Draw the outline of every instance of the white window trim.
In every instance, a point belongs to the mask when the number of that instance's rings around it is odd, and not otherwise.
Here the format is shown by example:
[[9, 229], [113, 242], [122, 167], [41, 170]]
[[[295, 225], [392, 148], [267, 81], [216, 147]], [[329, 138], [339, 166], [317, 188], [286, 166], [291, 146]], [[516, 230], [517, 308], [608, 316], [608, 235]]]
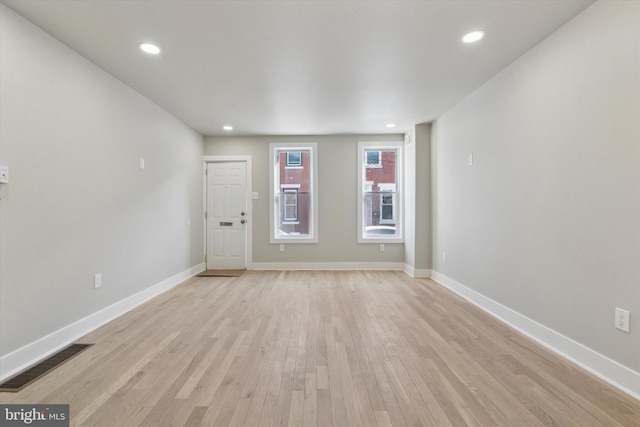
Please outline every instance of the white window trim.
[[[404, 145], [402, 141], [394, 142], [363, 142], [358, 142], [358, 183], [357, 181], [358, 192], [357, 215], [358, 213], [357, 230], [357, 239], [358, 243], [404, 243], [404, 223], [403, 197], [404, 179], [403, 168], [404, 158], [403, 147]], [[397, 150], [396, 167], [396, 178], [397, 182], [396, 195], [394, 202], [394, 217], [396, 220], [397, 235], [388, 237], [382, 236], [368, 237], [364, 235], [365, 213], [363, 208], [364, 202], [364, 190], [363, 186], [366, 175], [367, 166], [364, 151], [368, 149], [385, 150]]]
[[[270, 200], [270, 244], [289, 243], [318, 243], [318, 162], [317, 143], [269, 143], [270, 154], [269, 158]], [[278, 205], [275, 198], [280, 191], [275, 178], [276, 153], [282, 149], [289, 151], [302, 151], [309, 150], [310, 154], [311, 173], [310, 180], [310, 190], [312, 197], [311, 201], [312, 205], [310, 212], [310, 234], [304, 237], [296, 236], [275, 236], [277, 228], [276, 222], [279, 218]]]

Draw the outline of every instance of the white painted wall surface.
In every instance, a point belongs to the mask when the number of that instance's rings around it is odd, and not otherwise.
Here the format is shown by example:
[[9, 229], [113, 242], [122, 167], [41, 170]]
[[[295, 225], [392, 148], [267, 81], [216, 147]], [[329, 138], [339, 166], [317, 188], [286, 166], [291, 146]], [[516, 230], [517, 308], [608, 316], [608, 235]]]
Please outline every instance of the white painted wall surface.
[[[599, 1], [482, 86], [436, 122], [433, 135], [434, 191], [434, 270], [631, 369], [640, 372], [640, 24], [640, 1]], [[613, 329], [613, 316], [615, 306], [631, 310], [631, 334]], [[474, 165], [468, 166], [468, 155], [473, 153]], [[444, 251], [449, 255], [446, 263], [441, 259]]]
[[[10, 167], [11, 181], [0, 188], [0, 356], [5, 356], [45, 336], [194, 267], [203, 262], [202, 193], [203, 138], [160, 108], [5, 7], [0, 4], [0, 163]], [[102, 273], [102, 289], [93, 290], [94, 273]], [[139, 168], [140, 158], [145, 158], [145, 170]], [[0, 365], [0, 375], [6, 368]]]
[[[357, 141], [402, 141], [402, 135], [326, 135], [306, 136], [263, 136], [205, 137], [205, 155], [251, 155], [253, 160], [253, 191], [259, 193], [259, 199], [253, 201], [253, 260], [258, 265], [269, 265], [274, 268], [293, 263], [314, 263], [316, 268], [332, 267], [341, 269], [344, 262], [366, 268], [363, 263], [372, 263], [380, 265], [398, 264], [402, 266], [404, 262], [404, 244], [385, 244], [385, 252], [379, 252], [379, 244], [357, 244], [357, 205], [359, 198], [357, 194]], [[284, 253], [279, 251], [279, 244], [269, 244], [269, 143], [317, 142], [318, 146], [319, 240], [318, 244], [286, 244]]]

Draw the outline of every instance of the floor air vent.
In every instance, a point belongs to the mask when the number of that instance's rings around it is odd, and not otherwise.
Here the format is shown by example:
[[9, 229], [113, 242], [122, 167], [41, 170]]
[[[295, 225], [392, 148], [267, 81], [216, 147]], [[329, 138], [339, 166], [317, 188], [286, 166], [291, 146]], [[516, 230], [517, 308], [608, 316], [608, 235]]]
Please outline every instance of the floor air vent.
[[43, 376], [47, 373], [69, 360], [93, 344], [73, 344], [44, 360], [34, 366], [12, 378], [0, 384], [0, 392], [17, 392], [32, 382]]

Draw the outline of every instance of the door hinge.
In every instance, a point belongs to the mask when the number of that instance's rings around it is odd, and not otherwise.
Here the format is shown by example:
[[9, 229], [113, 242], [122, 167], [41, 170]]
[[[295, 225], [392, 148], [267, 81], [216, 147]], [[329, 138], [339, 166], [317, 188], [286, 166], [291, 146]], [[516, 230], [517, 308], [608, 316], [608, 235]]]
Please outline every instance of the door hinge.
[[207, 219], [207, 211], [205, 211], [204, 214], [204, 218]]
[[204, 258], [205, 264], [207, 261], [207, 255], [205, 252]]

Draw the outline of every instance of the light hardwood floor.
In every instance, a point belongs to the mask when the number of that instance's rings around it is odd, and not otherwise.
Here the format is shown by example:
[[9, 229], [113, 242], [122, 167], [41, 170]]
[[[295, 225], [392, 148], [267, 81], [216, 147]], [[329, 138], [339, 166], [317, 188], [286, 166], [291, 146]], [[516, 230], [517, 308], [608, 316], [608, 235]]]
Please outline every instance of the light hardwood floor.
[[19, 393], [0, 393], [0, 403], [70, 403], [71, 425], [120, 426], [380, 426], [640, 426], [640, 403], [555, 355], [497, 321], [428, 279], [411, 279], [402, 272], [248, 272], [238, 278], [204, 277], [190, 280], [79, 340], [95, 345]]

